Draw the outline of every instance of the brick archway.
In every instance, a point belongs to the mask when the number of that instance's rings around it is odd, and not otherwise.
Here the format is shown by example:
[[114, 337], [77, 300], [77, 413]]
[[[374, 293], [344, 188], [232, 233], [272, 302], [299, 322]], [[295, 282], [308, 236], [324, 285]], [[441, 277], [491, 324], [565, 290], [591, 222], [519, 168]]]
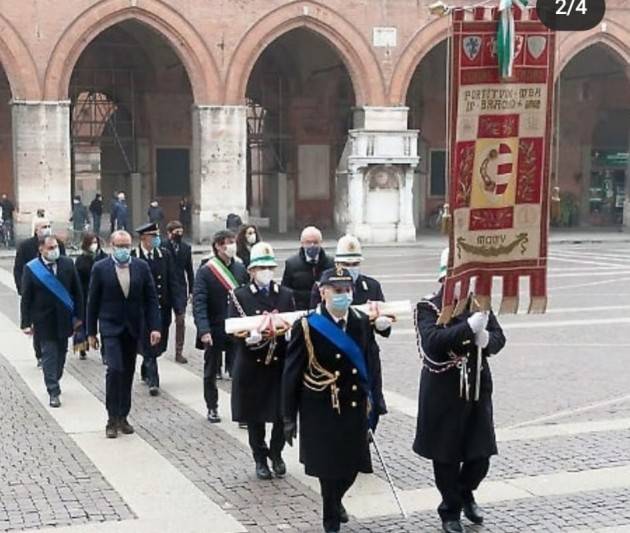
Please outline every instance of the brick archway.
[[604, 44], [614, 52], [620, 60], [624, 62], [630, 67], [630, 32], [617, 23], [605, 18], [603, 25], [606, 24], [606, 31], [601, 31], [601, 25], [591, 30], [584, 32], [570, 32], [558, 45], [558, 63], [556, 66], [555, 75], [557, 79], [566, 65], [576, 56], [585, 49], [595, 44]]
[[351, 78], [357, 105], [367, 105], [378, 106], [385, 105], [385, 93], [383, 77], [378, 61], [365, 38], [352, 24], [337, 13], [324, 5], [310, 1], [297, 1], [279, 8], [269, 13], [253, 25], [239, 42], [231, 59], [226, 78], [224, 101], [228, 104], [243, 104], [249, 77], [257, 60], [266, 47], [276, 39], [291, 30], [301, 28], [309, 29], [325, 39], [342, 58]]
[[390, 83], [389, 90], [389, 104], [393, 106], [405, 105], [407, 92], [414, 74], [420, 63], [431, 50], [447, 37], [451, 17], [445, 16], [439, 18], [418, 30], [406, 46], [396, 64], [394, 70]]
[[19, 35], [7, 20], [0, 14], [0, 62], [10, 84], [13, 100], [41, 100], [41, 86], [34, 61], [27, 47]]
[[134, 20], [150, 27], [166, 39], [182, 62], [187, 72], [196, 104], [217, 104], [221, 95], [220, 78], [215, 61], [196, 29], [178, 13], [160, 0], [138, 0], [132, 4], [127, 0], [105, 0], [88, 9], [76, 17], [60, 38], [52, 52], [44, 80], [44, 97], [50, 100], [64, 100], [68, 98], [68, 87], [74, 67], [82, 52], [96, 36], [109, 27], [126, 20]]

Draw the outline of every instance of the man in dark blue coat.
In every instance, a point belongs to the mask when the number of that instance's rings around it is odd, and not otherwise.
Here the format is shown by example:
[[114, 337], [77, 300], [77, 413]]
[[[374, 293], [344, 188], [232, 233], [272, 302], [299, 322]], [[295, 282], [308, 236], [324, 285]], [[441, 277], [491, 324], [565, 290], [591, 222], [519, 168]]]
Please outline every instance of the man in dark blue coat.
[[148, 223], [143, 225], [136, 230], [140, 237], [140, 245], [132, 251], [132, 255], [146, 261], [150, 267], [157, 293], [161, 319], [161, 339], [158, 345], [152, 346], [147, 335], [142, 338], [141, 351], [143, 358], [141, 369], [141, 377], [149, 387], [149, 391], [152, 396], [157, 396], [159, 392], [159, 375], [157, 358], [166, 350], [173, 310], [178, 314], [184, 314], [186, 303], [186, 296], [180, 288], [173, 258], [169, 251], [162, 246], [157, 223]]
[[84, 313], [83, 299], [80, 281], [72, 259], [60, 255], [58, 240], [53, 236], [44, 236], [39, 239], [39, 257], [28, 262], [23, 270], [21, 285], [21, 328], [28, 335], [37, 334], [41, 350], [44, 379], [50, 398], [49, 402], [51, 407], [60, 407], [59, 396], [61, 392], [59, 382], [62, 376], [66, 359], [68, 339], [76, 328], [81, 326]]
[[[192, 297], [194, 282], [194, 273], [192, 261], [192, 250], [190, 245], [183, 241], [184, 227], [180, 221], [170, 221], [166, 227], [168, 239], [164, 245], [174, 258], [175, 272], [178, 282], [179, 298], [186, 304], [188, 299]], [[188, 361], [183, 355], [183, 351], [185, 340], [185, 326], [186, 310], [185, 305], [179, 314], [175, 314], [176, 337], [175, 342], [175, 361], [185, 365]]]
[[119, 430], [126, 434], [133, 433], [133, 428], [127, 420], [131, 405], [131, 395], [136, 358], [139, 344], [146, 334], [152, 346], [159, 344], [161, 338], [160, 327], [160, 314], [157, 295], [150, 269], [146, 262], [131, 257], [131, 236], [125, 231], [116, 231], [111, 236], [112, 256], [97, 262], [93, 267], [88, 299], [88, 338], [91, 348], [98, 349], [97, 336], [99, 329], [105, 350], [107, 364], [106, 379], [106, 406], [109, 417], [106, 428], [106, 437], [116, 438]]
[[[497, 452], [492, 410], [492, 380], [488, 358], [498, 353], [505, 345], [505, 337], [493, 313], [473, 311], [474, 298], [470, 298], [464, 311], [444, 325], [437, 324], [442, 304], [442, 288], [436, 294], [420, 301], [416, 307], [417, 327], [424, 365], [421, 373], [417, 427], [413, 448], [416, 453], [433, 461], [436, 485], [443, 498], [438, 510], [445, 533], [463, 533], [464, 529], [460, 521], [461, 512], [476, 525], [483, 522], [481, 510], [475, 502], [473, 494], [487, 474], [489, 467], [489, 458]], [[445, 279], [448, 249], [442, 253], [439, 278], [441, 282]], [[477, 384], [478, 347], [481, 349], [481, 375]]]

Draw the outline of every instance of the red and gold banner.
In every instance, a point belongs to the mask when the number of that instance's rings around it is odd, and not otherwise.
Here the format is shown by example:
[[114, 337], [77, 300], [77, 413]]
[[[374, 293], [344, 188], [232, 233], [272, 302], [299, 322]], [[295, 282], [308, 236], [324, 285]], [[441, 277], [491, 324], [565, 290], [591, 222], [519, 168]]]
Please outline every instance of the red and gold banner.
[[452, 215], [449, 266], [444, 291], [443, 320], [458, 312], [453, 306], [457, 294], [466, 295], [472, 287], [482, 308], [489, 308], [494, 277], [501, 277], [503, 297], [500, 312], [516, 312], [519, 304], [519, 279], [529, 278], [530, 312], [544, 312], [546, 307], [546, 278], [547, 256], [550, 150], [554, 73], [555, 34], [538, 20], [535, 9], [514, 8], [515, 30], [515, 50], [512, 78], [500, 79], [496, 42], [498, 14], [496, 9], [483, 7], [467, 11], [458, 8], [453, 11], [452, 70], [452, 85], [450, 109], [451, 140], [449, 198]]

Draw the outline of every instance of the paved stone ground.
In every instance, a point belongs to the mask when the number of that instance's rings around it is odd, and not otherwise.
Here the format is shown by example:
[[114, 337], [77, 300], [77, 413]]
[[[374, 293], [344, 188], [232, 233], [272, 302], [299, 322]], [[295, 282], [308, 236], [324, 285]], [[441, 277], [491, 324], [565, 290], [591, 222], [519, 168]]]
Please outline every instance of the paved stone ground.
[[[547, 316], [502, 317], [508, 338], [508, 348], [492, 361], [495, 387], [495, 418], [499, 429], [517, 424], [554, 427], [557, 423], [630, 420], [630, 391], [626, 369], [630, 344], [628, 324], [613, 321], [629, 316], [630, 245], [621, 241], [583, 245], [558, 244], [551, 247], [550, 312]], [[138, 382], [135, 387], [132, 420], [140, 436], [210, 498], [252, 532], [291, 531], [319, 531], [319, 496], [294, 476], [264, 484], [254, 479], [252, 459], [246, 446], [224, 431], [227, 423], [211, 426], [195, 411], [181, 403], [167, 388], [154, 400]], [[68, 436], [63, 434], [10, 367], [0, 358], [0, 405], [20, 403], [19, 417], [36, 417], [25, 430], [11, 414], [10, 438], [1, 441], [0, 530], [45, 526], [48, 522], [45, 511], [56, 506], [41, 499], [33, 505], [38, 512], [2, 513], [7, 489], [23, 495], [34, 489], [45, 494], [50, 472], [38, 467], [56, 458], [64, 466], [51, 470], [62, 479], [80, 480], [79, 485], [93, 487], [91, 499], [77, 498], [82, 516], [63, 515], [55, 524], [81, 523], [89, 514], [90, 520], [129, 519], [131, 512]], [[606, 488], [486, 504], [486, 527], [467, 530], [492, 532], [531, 531], [563, 531], [630, 526], [629, 479], [626, 488]], [[499, 443], [500, 455], [493, 459], [489, 481], [564, 472], [585, 472], [630, 465], [630, 428], [505, 442]], [[368, 249], [364, 271], [381, 279], [387, 299], [417, 299], [434, 289], [435, 265], [441, 243], [435, 239], [417, 247]], [[397, 487], [402, 491], [432, 487], [430, 464], [411, 453], [415, 419], [394, 409], [380, 421], [379, 441]], [[401, 396], [412, 405], [416, 401], [420, 366], [410, 320], [400, 321], [391, 339], [382, 341], [385, 388]], [[433, 510], [414, 514], [406, 522], [394, 515], [375, 519], [353, 520], [343, 531], [362, 532], [437, 532], [439, 523]], [[94, 354], [85, 362], [71, 356], [67, 368], [96, 398], [103, 401], [103, 368]], [[201, 376], [201, 353], [194, 349], [189, 329], [186, 371]], [[0, 291], [0, 311], [16, 321], [16, 296], [4, 289]], [[39, 448], [30, 469], [16, 467], [22, 455], [12, 456], [7, 450], [21, 450]], [[94, 514], [89, 502], [106, 500], [119, 515]], [[222, 381], [219, 386], [229, 393], [230, 381]], [[0, 266], [10, 269], [10, 261], [0, 261]], [[376, 475], [385, 478], [375, 461]], [[30, 513], [29, 524], [22, 518]]]
[[133, 513], [68, 435], [64, 433], [32, 395], [10, 364], [0, 354], [0, 396], [2, 435], [2, 447], [0, 457], [0, 531], [35, 527], [46, 525], [55, 526], [130, 519]]

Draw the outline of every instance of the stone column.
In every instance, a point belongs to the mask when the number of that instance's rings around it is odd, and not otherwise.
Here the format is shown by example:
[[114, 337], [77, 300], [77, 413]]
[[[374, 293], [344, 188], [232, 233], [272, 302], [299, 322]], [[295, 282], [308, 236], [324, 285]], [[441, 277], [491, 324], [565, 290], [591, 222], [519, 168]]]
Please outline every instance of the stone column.
[[398, 242], [411, 242], [415, 241], [416, 235], [416, 228], [414, 222], [413, 211], [414, 205], [413, 196], [414, 168], [411, 166], [407, 166], [405, 171], [401, 186], [400, 195], [400, 221], [397, 227], [397, 234], [396, 238]]
[[246, 106], [195, 106], [192, 113], [193, 129], [191, 196], [194, 202], [193, 213], [193, 239], [198, 242], [209, 239], [216, 230], [225, 228], [226, 217], [230, 213], [239, 214], [245, 222], [247, 197], [246, 188]]
[[54, 231], [63, 237], [66, 232], [70, 215], [71, 186], [70, 101], [12, 101], [13, 161], [16, 203], [18, 209], [16, 231], [17, 238], [24, 238], [31, 235], [31, 223], [37, 208], [44, 208], [54, 225]]

